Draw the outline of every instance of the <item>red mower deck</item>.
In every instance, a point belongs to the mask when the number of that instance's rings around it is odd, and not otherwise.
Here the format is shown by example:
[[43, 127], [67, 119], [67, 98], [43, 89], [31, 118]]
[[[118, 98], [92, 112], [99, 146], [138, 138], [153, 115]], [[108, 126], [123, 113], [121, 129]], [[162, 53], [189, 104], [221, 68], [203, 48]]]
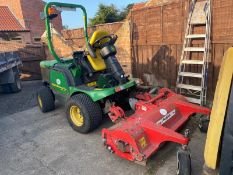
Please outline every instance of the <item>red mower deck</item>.
[[146, 96], [147, 101], [138, 101], [135, 105], [135, 113], [129, 117], [125, 117], [125, 115], [122, 109], [118, 107], [114, 106], [110, 109], [110, 117], [114, 122], [118, 120], [119, 122], [113, 126], [107, 129], [102, 129], [102, 136], [104, 143], [108, 150], [117, 155], [128, 160], [136, 162], [141, 164], [145, 164], [148, 158], [153, 154], [159, 149], [160, 145], [166, 142], [174, 142], [178, 143], [182, 145], [188, 145], [189, 139], [183, 135], [176, 132], [193, 114], [198, 113], [209, 115], [210, 113], [210, 109], [189, 103], [186, 98], [173, 92], [168, 89], [164, 88], [159, 91], [157, 96], [153, 98], [148, 98], [148, 93]]

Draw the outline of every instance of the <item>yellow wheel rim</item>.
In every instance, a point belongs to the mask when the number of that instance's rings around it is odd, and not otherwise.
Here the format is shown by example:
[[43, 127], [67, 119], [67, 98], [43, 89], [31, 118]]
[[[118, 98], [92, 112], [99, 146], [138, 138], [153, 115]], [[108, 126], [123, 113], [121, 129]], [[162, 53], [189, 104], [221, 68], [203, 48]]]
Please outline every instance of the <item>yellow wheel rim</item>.
[[44, 107], [43, 106], [42, 101], [39, 95], [38, 96], [38, 100], [40, 108]]
[[70, 109], [70, 116], [72, 121], [75, 125], [80, 127], [81, 126], [84, 124], [84, 119], [83, 115], [82, 115], [79, 107], [75, 106], [71, 106]]

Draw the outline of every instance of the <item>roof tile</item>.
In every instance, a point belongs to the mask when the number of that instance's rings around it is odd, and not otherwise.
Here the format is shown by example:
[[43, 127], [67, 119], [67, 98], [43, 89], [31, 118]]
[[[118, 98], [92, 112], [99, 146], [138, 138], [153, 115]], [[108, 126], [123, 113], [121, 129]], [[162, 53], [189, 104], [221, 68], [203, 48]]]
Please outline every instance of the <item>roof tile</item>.
[[29, 31], [23, 27], [16, 18], [7, 6], [0, 6], [0, 31]]

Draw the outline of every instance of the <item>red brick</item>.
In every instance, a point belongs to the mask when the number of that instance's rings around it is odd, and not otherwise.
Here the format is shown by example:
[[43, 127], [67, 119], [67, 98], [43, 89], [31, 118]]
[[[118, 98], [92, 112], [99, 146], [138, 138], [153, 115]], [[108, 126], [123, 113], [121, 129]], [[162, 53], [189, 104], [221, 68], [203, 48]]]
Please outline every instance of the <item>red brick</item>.
[[[41, 37], [45, 30], [45, 26], [44, 21], [40, 19], [40, 12], [43, 12], [45, 3], [41, 0], [0, 0], [0, 6], [8, 6], [9, 8], [24, 28], [29, 29], [31, 34], [30, 39], [33, 43], [33, 38], [36, 37]], [[53, 22], [55, 29], [60, 32], [62, 29], [62, 22], [60, 14]]]

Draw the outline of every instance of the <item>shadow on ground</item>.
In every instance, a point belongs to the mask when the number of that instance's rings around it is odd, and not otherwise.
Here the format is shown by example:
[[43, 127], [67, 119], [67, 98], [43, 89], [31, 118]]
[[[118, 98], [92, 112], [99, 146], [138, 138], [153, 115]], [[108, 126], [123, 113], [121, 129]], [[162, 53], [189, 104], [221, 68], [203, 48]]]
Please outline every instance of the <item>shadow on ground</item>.
[[42, 82], [40, 81], [29, 81], [27, 82], [22, 82], [22, 91], [18, 93], [6, 93], [0, 92], [0, 118], [8, 115], [12, 114], [29, 109], [37, 105], [36, 98], [36, 93], [38, 89], [42, 86]]

